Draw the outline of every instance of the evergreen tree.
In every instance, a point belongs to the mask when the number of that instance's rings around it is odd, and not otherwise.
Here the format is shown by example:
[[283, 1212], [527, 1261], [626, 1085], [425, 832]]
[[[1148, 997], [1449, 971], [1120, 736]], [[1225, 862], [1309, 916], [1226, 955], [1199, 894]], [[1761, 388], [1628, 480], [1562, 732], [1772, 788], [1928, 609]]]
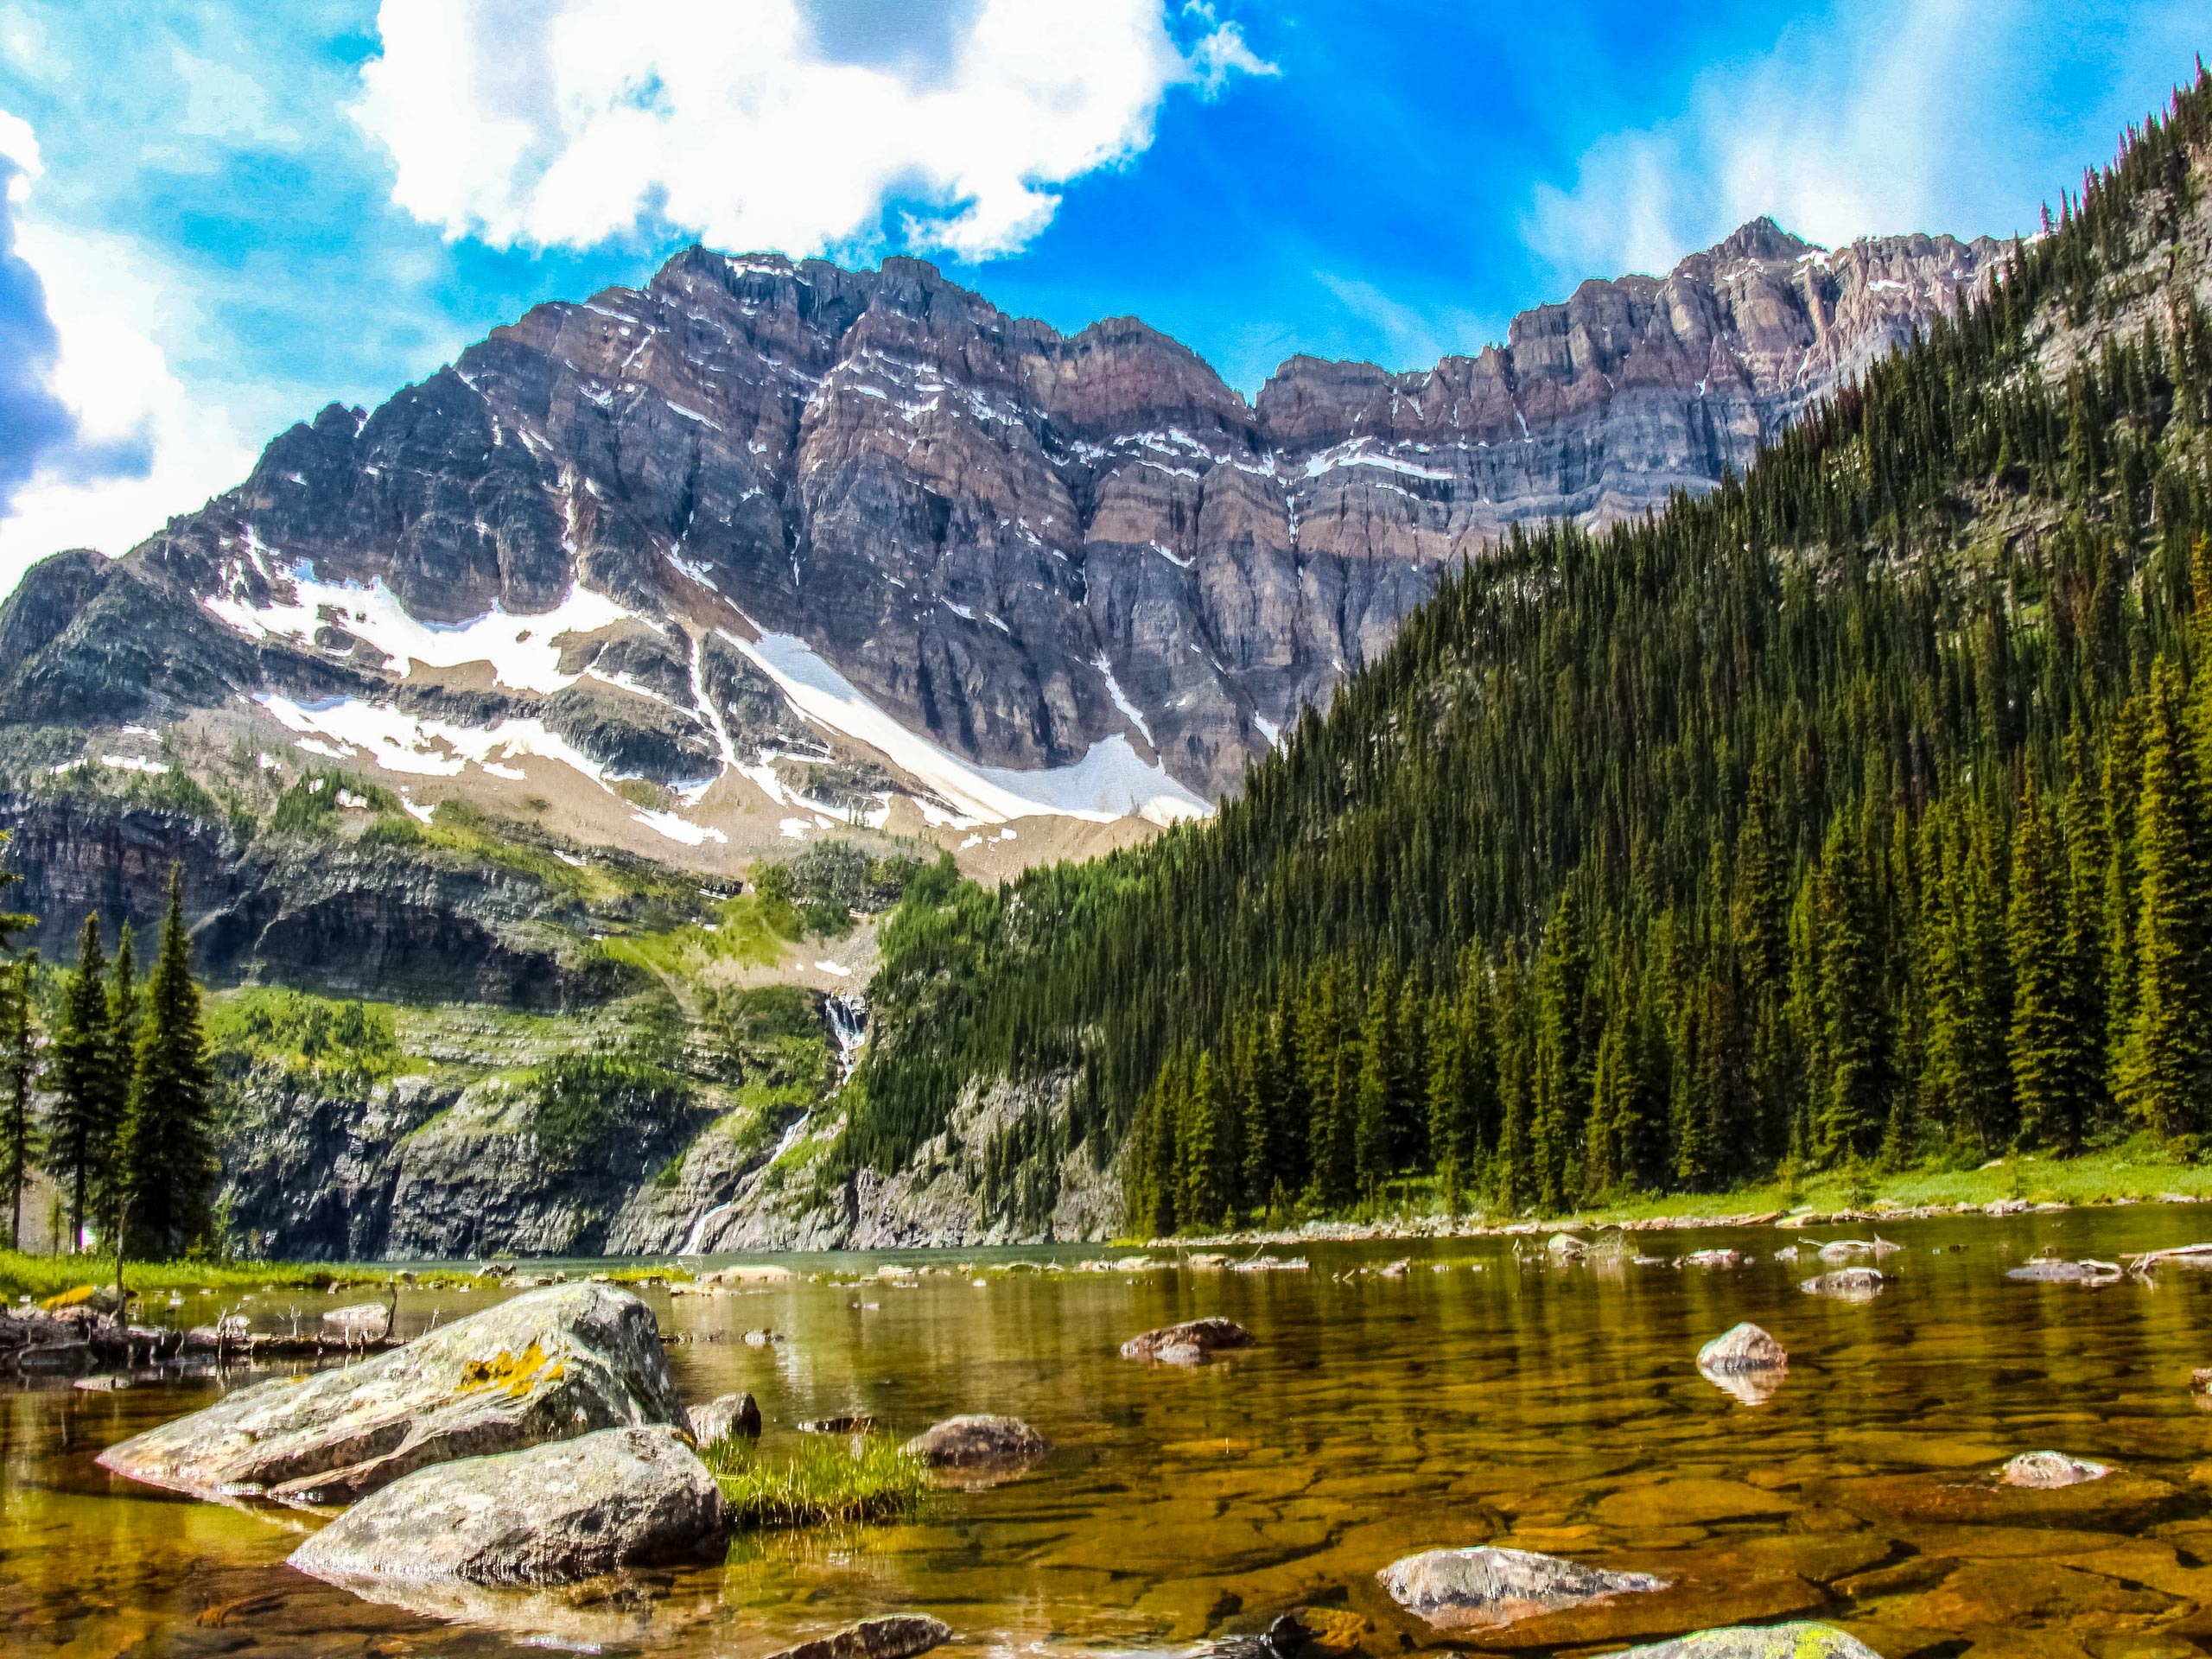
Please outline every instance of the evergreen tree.
[[106, 967], [97, 915], [87, 915], [79, 938], [77, 965], [70, 977], [52, 1050], [56, 1099], [45, 1137], [48, 1169], [67, 1190], [72, 1249], [81, 1249], [88, 1220], [104, 1211], [115, 1185], [117, 1141], [122, 1122], [124, 1091], [114, 1049], [105, 977]]
[[2014, 993], [2010, 1035], [2010, 1060], [2018, 1109], [2021, 1145], [2073, 1151], [2080, 1142], [2090, 1065], [2089, 1046], [2074, 994], [2073, 957], [2069, 948], [2065, 899], [2046, 813], [2031, 777], [2020, 806], [2014, 837], [2007, 935]]
[[189, 943], [183, 921], [181, 867], [172, 864], [167, 912], [156, 963], [146, 986], [144, 1018], [136, 1050], [121, 1160], [131, 1254], [143, 1258], [163, 1259], [208, 1241], [219, 1167], [216, 1153], [213, 1079], [207, 1058], [199, 989], [191, 978]]
[[1818, 1145], [1821, 1158], [1832, 1163], [1874, 1154], [1889, 1117], [1891, 1079], [1881, 994], [1878, 946], [1872, 935], [1872, 901], [1863, 855], [1849, 816], [1840, 811], [1832, 821], [1822, 853], [1817, 903], [1821, 1045], [1828, 1059], [1827, 1091], [1819, 1103]]
[[28, 1172], [38, 1155], [37, 1135], [29, 1103], [38, 1071], [38, 1041], [33, 1008], [36, 951], [0, 974], [0, 1190], [8, 1194], [10, 1249], [21, 1248], [22, 1203]]
[[2201, 1131], [2208, 1058], [2207, 949], [2212, 947], [2212, 892], [2208, 887], [2199, 783], [2187, 724], [2185, 695], [2179, 671], [2164, 656], [2154, 665], [2147, 708], [2135, 853], [2139, 888], [2133, 1016], [2118, 1081], [2120, 1101], [2139, 1122], [2170, 1137], [2192, 1135]]

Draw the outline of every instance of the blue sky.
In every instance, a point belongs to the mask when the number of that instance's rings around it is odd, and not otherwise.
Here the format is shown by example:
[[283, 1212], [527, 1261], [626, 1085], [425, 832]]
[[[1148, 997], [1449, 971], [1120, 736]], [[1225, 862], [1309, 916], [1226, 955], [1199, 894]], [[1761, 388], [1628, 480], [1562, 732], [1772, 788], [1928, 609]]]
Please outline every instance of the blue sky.
[[534, 302], [639, 280], [686, 241], [872, 262], [887, 251], [918, 251], [1008, 308], [1072, 329], [1104, 315], [1134, 314], [1187, 341], [1246, 393], [1295, 351], [1417, 368], [1498, 337], [1514, 310], [1565, 295], [1581, 276], [1661, 269], [1761, 211], [1823, 243], [1902, 229], [2009, 234], [2162, 98], [2210, 34], [2199, 5], [2148, 0], [1868, 0], [1835, 6], [1717, 0], [1696, 8], [1563, 0], [1542, 7], [1403, 3], [1271, 6], [1173, 0], [301, 0], [270, 5], [0, 2], [0, 588], [35, 556], [80, 542], [118, 551], [237, 479], [270, 435], [333, 398], [372, 404]]

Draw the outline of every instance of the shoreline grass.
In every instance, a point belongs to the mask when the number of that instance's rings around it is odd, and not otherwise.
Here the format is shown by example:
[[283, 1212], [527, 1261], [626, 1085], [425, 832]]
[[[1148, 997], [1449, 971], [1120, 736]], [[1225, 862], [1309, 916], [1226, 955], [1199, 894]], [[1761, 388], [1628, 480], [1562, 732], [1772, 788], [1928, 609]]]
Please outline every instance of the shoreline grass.
[[702, 1447], [701, 1457], [723, 1491], [732, 1529], [739, 1532], [883, 1522], [904, 1518], [918, 1510], [928, 1488], [927, 1465], [887, 1438], [867, 1434], [852, 1447], [840, 1436], [810, 1436], [780, 1464], [764, 1459], [750, 1442], [731, 1436]]

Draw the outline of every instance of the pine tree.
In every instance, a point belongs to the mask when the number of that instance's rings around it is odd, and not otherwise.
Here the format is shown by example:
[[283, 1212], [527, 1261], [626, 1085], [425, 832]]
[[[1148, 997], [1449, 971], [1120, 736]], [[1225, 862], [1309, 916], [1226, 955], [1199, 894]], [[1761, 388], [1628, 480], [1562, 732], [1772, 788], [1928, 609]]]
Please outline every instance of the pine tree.
[[131, 1253], [142, 1258], [162, 1259], [180, 1255], [189, 1246], [208, 1242], [218, 1175], [213, 1084], [202, 1030], [200, 991], [191, 978], [189, 943], [183, 919], [181, 867], [172, 865], [167, 912], [156, 963], [146, 988], [144, 1021], [137, 1045], [121, 1160]]
[[1881, 993], [1878, 947], [1872, 933], [1872, 902], [1864, 857], [1849, 816], [1840, 811], [1832, 821], [1822, 854], [1817, 902], [1821, 1040], [1830, 1066], [1827, 1088], [1819, 1104], [1818, 1145], [1822, 1159], [1831, 1163], [1873, 1154], [1888, 1120], [1891, 1082]]
[[2065, 904], [2046, 813], [2031, 775], [2020, 807], [2013, 844], [2007, 938], [2014, 992], [2008, 1051], [2019, 1117], [2018, 1141], [2024, 1146], [2074, 1150], [2081, 1140], [2089, 1054], [2074, 993], [2073, 959], [2069, 949]]
[[87, 915], [79, 939], [77, 966], [70, 977], [60, 1021], [52, 1045], [54, 1081], [57, 1096], [46, 1135], [48, 1168], [67, 1190], [72, 1249], [81, 1249], [87, 1221], [103, 1207], [112, 1186], [123, 1095], [113, 1048], [103, 950], [97, 915]]
[[21, 1247], [22, 1204], [28, 1171], [38, 1155], [37, 1135], [29, 1104], [38, 1071], [37, 1031], [33, 1009], [36, 954], [34, 950], [0, 976], [0, 1190], [7, 1193], [10, 1216], [9, 1237], [11, 1250]]
[[2208, 891], [2203, 825], [2182, 678], [2171, 662], [2162, 656], [2153, 668], [2147, 711], [2136, 841], [2139, 893], [2134, 1012], [2118, 1079], [2121, 1103], [2139, 1122], [2169, 1137], [2191, 1136], [2201, 1130], [2208, 1059], [2205, 951], [2212, 946], [2212, 891]]

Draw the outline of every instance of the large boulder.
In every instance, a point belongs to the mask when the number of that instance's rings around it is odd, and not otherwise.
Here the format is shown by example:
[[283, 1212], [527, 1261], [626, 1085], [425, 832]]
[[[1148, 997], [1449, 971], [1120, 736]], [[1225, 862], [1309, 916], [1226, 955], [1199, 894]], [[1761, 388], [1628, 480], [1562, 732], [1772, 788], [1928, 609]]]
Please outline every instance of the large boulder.
[[110, 1447], [98, 1461], [127, 1478], [205, 1497], [264, 1494], [278, 1502], [343, 1505], [428, 1465], [522, 1449], [609, 1427], [683, 1422], [652, 1310], [632, 1294], [609, 1286], [575, 1283], [526, 1294], [351, 1366], [241, 1388], [215, 1405]]
[[1703, 1376], [1747, 1405], [1761, 1405], [1777, 1391], [1788, 1368], [1789, 1356], [1779, 1342], [1758, 1325], [1745, 1321], [1707, 1343], [1700, 1350], [1696, 1363]]
[[1526, 1618], [1604, 1600], [1622, 1594], [1653, 1592], [1666, 1588], [1666, 1581], [1647, 1574], [1614, 1572], [1533, 1552], [1496, 1547], [1431, 1550], [1396, 1561], [1376, 1575], [1387, 1592], [1399, 1605], [1440, 1629], [1471, 1629], [1500, 1626]]
[[1254, 1345], [1254, 1338], [1240, 1325], [1226, 1318], [1213, 1316], [1150, 1331], [1126, 1341], [1119, 1351], [1124, 1358], [1192, 1365], [1202, 1362], [1216, 1351], [1247, 1348]]
[[1619, 1653], [1614, 1659], [1881, 1659], [1876, 1651], [1845, 1632], [1818, 1623], [1802, 1622], [1764, 1626], [1707, 1630]]
[[719, 1486], [690, 1446], [666, 1424], [607, 1429], [517, 1452], [441, 1463], [404, 1476], [353, 1505], [293, 1553], [291, 1566], [334, 1585], [393, 1578], [485, 1585], [566, 1583], [622, 1568], [696, 1558], [723, 1538], [724, 1505]]
[[1020, 1419], [1004, 1415], [968, 1414], [944, 1421], [906, 1442], [904, 1449], [935, 1468], [1014, 1468], [1034, 1463], [1052, 1451], [1051, 1441]]

